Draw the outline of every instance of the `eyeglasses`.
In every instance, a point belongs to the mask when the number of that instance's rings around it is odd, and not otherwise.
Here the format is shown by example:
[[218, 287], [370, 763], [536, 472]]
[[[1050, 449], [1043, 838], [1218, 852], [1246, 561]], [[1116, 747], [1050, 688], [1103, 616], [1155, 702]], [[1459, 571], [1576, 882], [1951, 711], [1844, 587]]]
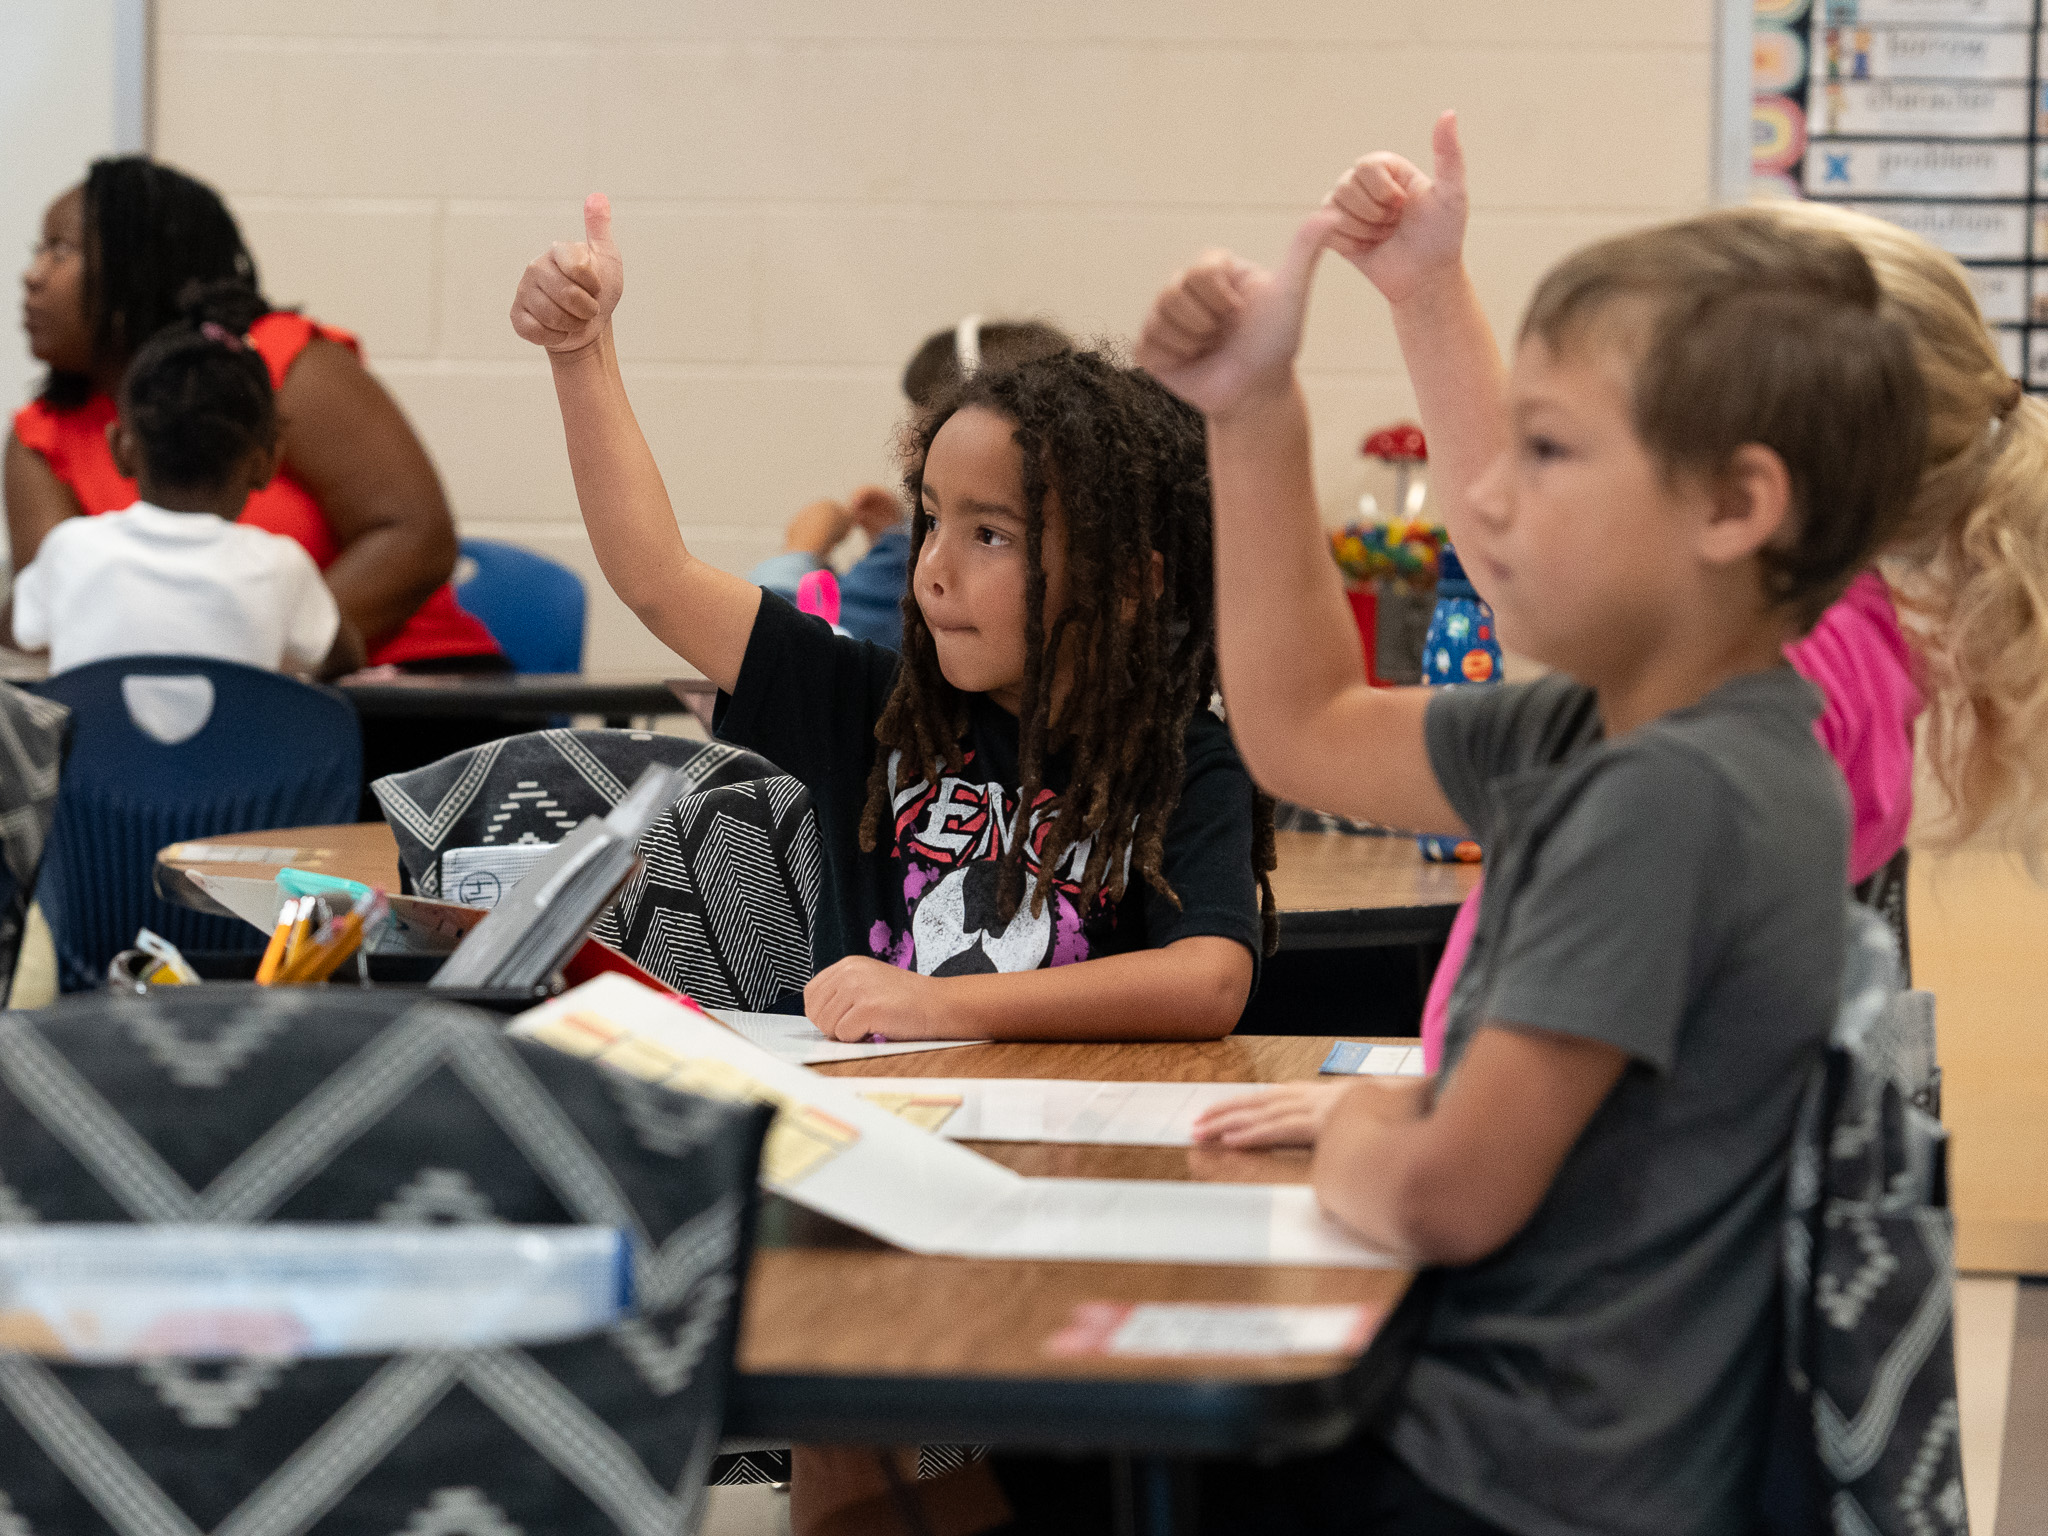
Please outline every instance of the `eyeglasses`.
[[47, 256], [54, 260], [65, 260], [80, 254], [82, 249], [79, 244], [61, 236], [51, 236], [32, 242], [28, 248], [32, 262]]

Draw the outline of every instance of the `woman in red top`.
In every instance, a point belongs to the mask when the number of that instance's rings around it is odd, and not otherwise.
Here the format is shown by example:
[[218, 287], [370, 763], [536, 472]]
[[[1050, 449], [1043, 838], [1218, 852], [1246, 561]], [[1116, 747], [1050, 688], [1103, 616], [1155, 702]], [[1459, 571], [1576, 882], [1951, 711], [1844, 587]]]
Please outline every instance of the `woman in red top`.
[[[25, 567], [47, 532], [65, 517], [124, 509], [135, 501], [135, 486], [115, 469], [106, 438], [116, 388], [129, 359], [149, 336], [178, 315], [178, 296], [189, 284], [231, 279], [256, 287], [256, 269], [230, 213], [211, 187], [141, 156], [95, 161], [86, 180], [51, 204], [25, 281], [23, 316], [31, 353], [50, 368], [40, 397], [17, 413], [5, 452], [5, 503], [14, 569]], [[369, 660], [419, 670], [472, 670], [505, 666], [484, 624], [460, 608], [447, 584], [458, 549], [449, 509], [432, 464], [394, 402], [361, 365], [353, 336], [289, 312], [272, 309], [251, 324], [249, 337], [269, 366], [283, 429], [283, 464], [272, 484], [251, 496], [242, 521], [297, 539], [320, 566], [341, 610], [369, 641]]]

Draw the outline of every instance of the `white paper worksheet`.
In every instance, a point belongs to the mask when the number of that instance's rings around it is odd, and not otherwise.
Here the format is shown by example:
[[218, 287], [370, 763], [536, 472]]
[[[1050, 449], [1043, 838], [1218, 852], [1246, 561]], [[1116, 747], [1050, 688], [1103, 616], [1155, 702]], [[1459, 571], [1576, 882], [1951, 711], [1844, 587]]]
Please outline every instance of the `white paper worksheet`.
[[1392, 1263], [1321, 1214], [1307, 1186], [1029, 1178], [920, 1128], [860, 1095], [868, 1080], [829, 1078], [773, 1056], [704, 1013], [617, 975], [605, 975], [519, 1016], [509, 1031], [616, 1067], [651, 1082], [696, 1092], [775, 1103], [780, 1111], [763, 1154], [762, 1183], [792, 1201], [912, 1251], [977, 1256], [1387, 1268]]
[[711, 1015], [775, 1058], [793, 1064], [810, 1065], [935, 1050], [987, 1042], [965, 1041], [839, 1042], [826, 1037], [807, 1019], [801, 1016], [719, 1009]]
[[952, 1140], [1153, 1146], [1192, 1146], [1192, 1125], [1197, 1116], [1218, 1103], [1259, 1092], [1266, 1084], [1250, 1083], [1110, 1082], [1040, 1079], [849, 1078], [860, 1095], [910, 1095], [928, 1099], [958, 1097], [960, 1105], [937, 1126], [938, 1134]]

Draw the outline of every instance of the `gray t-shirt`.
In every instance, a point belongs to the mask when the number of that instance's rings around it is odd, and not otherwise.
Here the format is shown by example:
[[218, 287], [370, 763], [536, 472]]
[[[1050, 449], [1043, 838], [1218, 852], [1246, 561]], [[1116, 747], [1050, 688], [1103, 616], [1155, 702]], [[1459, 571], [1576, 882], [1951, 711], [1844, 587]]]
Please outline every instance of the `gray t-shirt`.
[[1843, 962], [1847, 805], [1839, 774], [1812, 734], [1820, 696], [1786, 666], [1730, 680], [1699, 703], [1606, 742], [1588, 689], [1559, 677], [1519, 686], [1449, 689], [1432, 701], [1425, 726], [1432, 765], [1450, 802], [1487, 848], [1487, 877], [1477, 933], [1448, 1010], [1445, 1076], [1488, 1020], [1606, 1042], [1632, 1058], [1525, 1228], [1487, 1260], [1445, 1271], [1418, 1359], [1385, 1428], [1393, 1448], [1425, 1483], [1519, 1536], [1722, 1533], [1749, 1527], [1776, 1354], [1778, 1231], [1788, 1144], [1802, 1087], [1833, 1022]]

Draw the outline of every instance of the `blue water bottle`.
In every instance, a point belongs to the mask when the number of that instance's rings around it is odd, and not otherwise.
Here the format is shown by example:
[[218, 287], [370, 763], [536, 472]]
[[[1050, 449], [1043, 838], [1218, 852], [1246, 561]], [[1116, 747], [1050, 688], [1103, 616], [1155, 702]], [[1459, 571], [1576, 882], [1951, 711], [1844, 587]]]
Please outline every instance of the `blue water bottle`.
[[[1451, 545], [1445, 544], [1439, 552], [1437, 598], [1425, 639], [1421, 679], [1426, 686], [1447, 686], [1498, 683], [1501, 672], [1501, 655], [1493, 612], [1475, 591]], [[1424, 858], [1434, 862], [1479, 862], [1482, 850], [1474, 839], [1424, 835], [1417, 839]]]

